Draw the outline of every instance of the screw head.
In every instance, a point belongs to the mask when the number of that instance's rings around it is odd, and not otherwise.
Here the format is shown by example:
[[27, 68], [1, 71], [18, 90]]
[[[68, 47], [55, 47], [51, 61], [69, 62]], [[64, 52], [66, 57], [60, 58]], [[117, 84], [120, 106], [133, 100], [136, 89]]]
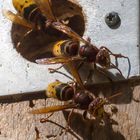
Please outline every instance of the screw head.
[[105, 21], [108, 26], [112, 29], [116, 29], [120, 26], [121, 22], [121, 20], [118, 14], [119, 13], [113, 12], [108, 13], [105, 17]]

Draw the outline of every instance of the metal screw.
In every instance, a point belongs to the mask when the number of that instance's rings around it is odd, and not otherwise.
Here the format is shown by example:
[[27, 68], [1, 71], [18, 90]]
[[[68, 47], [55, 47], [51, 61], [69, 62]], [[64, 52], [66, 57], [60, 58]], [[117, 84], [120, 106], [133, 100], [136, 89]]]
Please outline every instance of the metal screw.
[[112, 29], [116, 29], [120, 26], [121, 22], [121, 20], [118, 14], [119, 13], [113, 12], [108, 13], [105, 17], [105, 21], [108, 26]]

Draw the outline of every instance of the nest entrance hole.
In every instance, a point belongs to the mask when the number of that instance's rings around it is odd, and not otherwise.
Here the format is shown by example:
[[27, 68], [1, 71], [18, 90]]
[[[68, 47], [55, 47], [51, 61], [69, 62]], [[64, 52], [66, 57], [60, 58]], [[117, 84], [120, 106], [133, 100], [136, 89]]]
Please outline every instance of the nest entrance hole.
[[[56, 30], [52, 28], [48, 28], [46, 33], [44, 33], [40, 31], [34, 31], [32, 32], [22, 39], [22, 38], [27, 31], [29, 31], [25, 27], [15, 24], [12, 25], [11, 34], [12, 40], [15, 48], [23, 57], [29, 61], [33, 62], [37, 59], [48, 57], [52, 57], [52, 54], [48, 46], [52, 46], [49, 44], [51, 44], [57, 41], [65, 39], [68, 39], [69, 37], [61, 32]], [[54, 15], [60, 20], [68, 20], [68, 26], [72, 28], [72, 30], [73, 30], [81, 36], [83, 36], [85, 29], [85, 21], [84, 14], [82, 10], [81, 6], [76, 3], [71, 2], [67, 0], [52, 0], [52, 7]], [[17, 43], [21, 40], [20, 45], [21, 46], [17, 47]]]

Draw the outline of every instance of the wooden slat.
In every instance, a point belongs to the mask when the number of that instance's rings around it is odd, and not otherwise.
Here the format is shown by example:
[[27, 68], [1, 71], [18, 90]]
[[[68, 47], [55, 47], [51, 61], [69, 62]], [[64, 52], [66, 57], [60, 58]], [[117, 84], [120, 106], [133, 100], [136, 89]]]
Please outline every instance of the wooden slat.
[[[135, 140], [140, 138], [140, 132], [139, 128], [140, 120], [139, 121], [140, 115], [140, 110], [139, 105], [140, 103], [133, 100], [133, 96], [135, 99], [140, 99], [140, 86], [135, 86], [133, 91], [129, 85], [121, 84], [122, 85], [117, 85], [113, 87], [109, 86], [102, 88], [96, 88], [94, 93], [97, 94], [102, 91], [105, 96], [110, 96], [112, 92], [120, 90], [122, 91], [123, 95], [113, 100], [112, 103], [116, 104], [118, 108], [118, 113], [112, 117], [115, 124], [112, 125], [109, 123], [104, 126], [99, 126], [97, 122], [93, 121], [83, 121], [83, 120], [80, 114], [74, 113], [72, 116], [70, 125], [72, 129], [77, 135], [83, 139], [92, 140], [90, 139], [99, 140], [107, 140], [111, 138], [113, 140], [121, 140], [125, 139], [130, 140]], [[40, 115], [34, 116], [28, 113], [28, 111], [37, 108], [51, 105], [60, 103], [55, 100], [49, 99], [45, 100], [41, 99], [42, 100], [33, 101], [32, 105], [36, 105], [32, 108], [30, 106], [29, 101], [21, 102], [22, 103], [5, 104], [1, 105], [1, 115], [0, 119], [1, 129], [0, 127], [1, 136], [7, 138], [11, 138], [14, 140], [32, 140], [36, 139], [36, 134], [35, 127], [39, 131], [39, 135], [40, 139], [37, 140], [45, 140], [47, 137], [55, 135], [60, 132], [60, 128], [57, 126], [48, 122], [43, 124], [40, 123], [39, 119], [44, 117], [47, 115]], [[60, 125], [65, 126], [68, 112], [59, 112], [54, 114], [50, 119], [55, 122], [59, 123]], [[64, 134], [61, 136], [57, 136], [56, 139], [58, 140], [65, 139], [69, 140], [74, 139], [74, 136], [70, 134]]]

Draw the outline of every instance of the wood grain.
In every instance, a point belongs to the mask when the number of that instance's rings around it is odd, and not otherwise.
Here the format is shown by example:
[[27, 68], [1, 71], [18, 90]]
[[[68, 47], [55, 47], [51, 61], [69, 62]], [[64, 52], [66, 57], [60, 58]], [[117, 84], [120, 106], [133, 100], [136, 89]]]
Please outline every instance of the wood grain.
[[[103, 93], [104, 96], [109, 96], [118, 90], [122, 91], [123, 95], [113, 100], [112, 99], [112, 103], [118, 107], [118, 113], [112, 116], [112, 122], [107, 121], [104, 125], [99, 125], [97, 121], [84, 121], [82, 118], [81, 112], [77, 111], [72, 115], [70, 125], [71, 129], [80, 139], [87, 140], [93, 140], [91, 139], [98, 140], [136, 140], [140, 139], [140, 109], [138, 100], [140, 100], [140, 87], [139, 85], [132, 87], [127, 82], [120, 85], [116, 84], [114, 87], [109, 85], [102, 88], [95, 88], [95, 94]], [[60, 137], [61, 128], [56, 125], [49, 122], [45, 123], [40, 123], [40, 119], [45, 117], [48, 115], [34, 115], [27, 113], [32, 109], [59, 104], [61, 103], [57, 101], [52, 99], [40, 99], [36, 100], [32, 100], [32, 105], [30, 101], [8, 104], [4, 104], [0, 106], [1, 111], [0, 116], [0, 138], [6, 138], [3, 140], [39, 140], [54, 139], [58, 140], [65, 139], [69, 140], [76, 139], [75, 136], [69, 133], [63, 133]], [[65, 127], [67, 118], [69, 111], [56, 112], [50, 119], [50, 120], [55, 122]]]
[[[110, 85], [110, 84], [104, 87], [99, 86], [93, 89], [95, 95], [103, 94], [106, 97], [111, 95], [118, 91], [122, 91], [123, 95], [115, 99], [111, 102], [116, 105], [118, 109], [118, 113], [112, 116], [112, 124], [108, 121], [103, 125], [99, 125], [98, 122], [92, 120], [88, 121], [83, 121], [81, 113], [82, 112], [76, 111], [72, 115], [70, 125], [71, 129], [80, 139], [87, 140], [140, 140], [140, 108], [139, 106], [140, 104], [138, 100], [140, 100], [140, 86], [136, 84], [132, 87], [128, 82], [124, 82], [120, 84]], [[47, 115], [32, 115], [28, 113], [31, 109], [59, 104], [61, 103], [57, 101], [52, 99], [37, 99], [39, 100], [27, 101], [17, 103], [1, 104], [0, 107], [1, 112], [0, 115], [0, 140], [47, 140], [45, 139], [54, 140], [63, 140], [61, 139], [69, 140], [73, 140], [78, 139], [74, 135], [69, 133], [65, 134], [59, 135], [61, 131], [61, 128], [54, 124], [48, 122], [46, 123], [40, 123], [40, 119], [49, 116]], [[67, 118], [69, 111], [64, 111], [62, 112], [57, 112], [49, 119], [65, 127], [67, 122]], [[63, 16], [60, 17], [63, 18]]]

